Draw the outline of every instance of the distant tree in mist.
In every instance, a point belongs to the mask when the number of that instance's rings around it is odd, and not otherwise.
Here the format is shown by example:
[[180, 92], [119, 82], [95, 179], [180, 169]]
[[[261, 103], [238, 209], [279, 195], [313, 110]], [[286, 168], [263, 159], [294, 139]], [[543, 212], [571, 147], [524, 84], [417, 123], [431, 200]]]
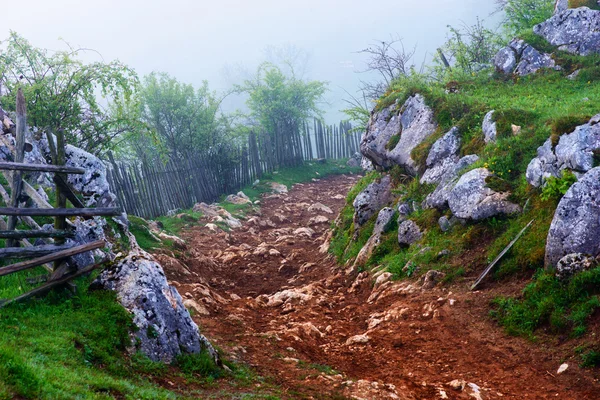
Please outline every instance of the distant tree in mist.
[[170, 158], [182, 158], [206, 151], [224, 141], [228, 129], [226, 120], [220, 113], [221, 100], [215, 92], [211, 92], [206, 81], [197, 90], [190, 84], [182, 83], [165, 73], [152, 73], [144, 78], [140, 89], [141, 107], [141, 119], [149, 129], [140, 142], [136, 136], [131, 142], [138, 152], [146, 151], [162, 153]]
[[326, 81], [309, 81], [296, 77], [293, 67], [287, 74], [279, 67], [271, 63], [265, 62], [260, 65], [252, 78], [245, 80], [243, 84], [236, 86], [237, 93], [246, 93], [248, 97], [247, 102], [251, 115], [259, 129], [266, 133], [269, 137], [273, 147], [277, 161], [281, 165], [290, 162], [294, 162], [294, 153], [297, 148], [297, 141], [305, 123], [308, 119], [321, 116], [320, 104], [327, 89]]

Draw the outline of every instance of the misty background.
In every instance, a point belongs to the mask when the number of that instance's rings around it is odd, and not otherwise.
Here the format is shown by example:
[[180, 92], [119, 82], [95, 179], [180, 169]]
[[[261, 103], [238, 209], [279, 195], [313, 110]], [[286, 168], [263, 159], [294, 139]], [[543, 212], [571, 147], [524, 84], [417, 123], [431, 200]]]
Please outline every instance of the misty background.
[[[414, 62], [419, 68], [423, 61], [430, 62], [432, 53], [445, 41], [449, 25], [473, 24], [477, 17], [484, 19], [487, 26], [496, 28], [499, 17], [490, 15], [495, 9], [495, 0], [381, 0], [374, 2], [359, 0], [305, 0], [301, 1], [255, 0], [249, 1], [229, 0], [211, 1], [173, 0], [169, 1], [111, 0], [96, 2], [73, 0], [30, 0], [25, 3], [6, 1], [2, 8], [3, 20], [0, 24], [0, 38], [7, 38], [11, 29], [25, 37], [36, 47], [61, 50], [66, 48], [64, 41], [75, 47], [82, 47], [94, 50], [80, 56], [85, 60], [119, 60], [133, 68], [142, 76], [154, 71], [163, 71], [183, 82], [199, 87], [203, 80], [208, 80], [211, 89], [223, 92], [244, 78], [244, 71], [255, 71], [256, 66], [269, 57], [269, 48], [293, 46], [308, 53], [305, 78], [330, 82], [324, 108], [327, 121], [338, 121], [347, 117], [338, 110], [346, 107], [342, 99], [348, 97], [344, 90], [356, 95], [360, 81], [370, 79], [366, 75], [356, 73], [364, 69], [367, 55], [356, 53], [378, 40], [387, 40], [392, 35], [402, 38], [406, 48], [417, 47]], [[224, 112], [245, 108], [243, 99], [230, 95], [223, 104]]]

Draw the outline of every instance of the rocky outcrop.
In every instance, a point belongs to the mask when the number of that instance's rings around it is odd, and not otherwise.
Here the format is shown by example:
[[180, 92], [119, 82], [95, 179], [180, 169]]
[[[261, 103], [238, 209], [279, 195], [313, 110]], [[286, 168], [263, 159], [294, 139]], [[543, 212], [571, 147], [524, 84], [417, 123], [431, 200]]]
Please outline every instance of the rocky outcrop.
[[[424, 97], [418, 94], [410, 97], [397, 112], [398, 105], [393, 105], [379, 112], [374, 113], [371, 117], [365, 133], [361, 141], [361, 153], [370, 160], [377, 168], [388, 169], [395, 165], [404, 166], [409, 172], [416, 173], [417, 168], [411, 155], [412, 150], [420, 144], [428, 137], [434, 133], [437, 127], [433, 117], [433, 111], [425, 103]], [[395, 136], [399, 136], [397, 144], [390, 149], [390, 141]]]
[[94, 282], [91, 288], [110, 290], [116, 292], [118, 301], [133, 315], [133, 322], [137, 329], [132, 334], [132, 344], [133, 350], [138, 350], [154, 361], [170, 362], [181, 353], [197, 353], [205, 348], [217, 362], [218, 355], [205, 337], [200, 334], [188, 311], [183, 305], [183, 301], [176, 289], [168, 285], [163, 269], [150, 255], [139, 249], [119, 261], [114, 265], [104, 270]]
[[393, 218], [395, 214], [395, 209], [388, 207], [384, 207], [379, 213], [371, 236], [365, 245], [358, 254], [353, 267], [357, 267], [365, 264], [372, 255], [374, 250], [378, 247], [381, 242], [381, 238], [382, 234], [388, 231], [393, 222]]
[[458, 128], [454, 127], [441, 138], [434, 143], [430, 151], [426, 161], [427, 169], [419, 181], [423, 184], [428, 184], [439, 183], [442, 179], [449, 171], [453, 170], [459, 159], [458, 154], [460, 150], [460, 140]]
[[353, 206], [355, 210], [354, 219], [355, 226], [361, 226], [365, 223], [391, 201], [392, 197], [391, 192], [391, 181], [390, 177], [386, 175], [378, 182], [374, 182], [367, 186], [355, 199], [353, 203]]
[[600, 167], [596, 167], [585, 174], [579, 181], [572, 185], [560, 202], [555, 213], [548, 235], [546, 245], [546, 266], [556, 266], [559, 260], [568, 254], [579, 253], [596, 257], [600, 255]]
[[482, 125], [482, 130], [484, 135], [484, 139], [485, 143], [491, 143], [496, 141], [497, 135], [497, 128], [496, 123], [494, 120], [494, 115], [495, 111], [493, 110], [485, 115]]
[[514, 39], [509, 45], [500, 50], [496, 55], [493, 62], [497, 72], [507, 74], [514, 74], [522, 76], [534, 73], [543, 68], [558, 68], [555, 63], [550, 54], [540, 52], [536, 49], [522, 40]]
[[423, 208], [435, 208], [440, 210], [444, 210], [448, 208], [448, 200], [450, 195], [458, 180], [461, 171], [478, 161], [479, 157], [476, 155], [470, 155], [462, 158], [450, 169], [442, 176], [436, 189], [429, 195], [427, 197], [423, 203]]
[[398, 243], [402, 246], [409, 246], [421, 240], [423, 236], [420, 228], [414, 221], [410, 220], [406, 220], [399, 225], [398, 232]]
[[537, 25], [533, 29], [535, 33], [541, 36], [551, 44], [558, 47], [558, 49], [572, 53], [585, 56], [596, 53], [600, 53], [600, 11], [583, 7], [572, 9], [563, 9], [564, 5], [560, 4], [561, 11], [557, 13], [548, 20]]
[[552, 176], [557, 177], [561, 176], [562, 171], [568, 169], [580, 175], [590, 170], [594, 167], [594, 160], [595, 152], [600, 151], [600, 113], [594, 117], [586, 124], [579, 126], [571, 133], [562, 135], [554, 148], [551, 138], [549, 139], [541, 146], [537, 149], [537, 157], [532, 160], [528, 166], [526, 173], [527, 182], [532, 185], [538, 187], [542, 186], [548, 178]]
[[508, 215], [520, 212], [521, 208], [517, 205], [510, 202], [507, 199], [510, 194], [506, 192], [502, 193], [496, 192], [487, 186], [486, 179], [493, 175], [486, 168], [478, 168], [463, 175], [458, 181], [450, 193], [448, 200], [448, 204], [452, 212], [457, 218], [477, 221], [498, 215]]

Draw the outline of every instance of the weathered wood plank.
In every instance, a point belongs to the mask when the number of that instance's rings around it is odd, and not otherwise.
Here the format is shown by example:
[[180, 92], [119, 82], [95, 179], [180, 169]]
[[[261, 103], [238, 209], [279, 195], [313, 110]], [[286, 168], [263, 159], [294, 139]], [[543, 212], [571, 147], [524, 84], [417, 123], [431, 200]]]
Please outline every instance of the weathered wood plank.
[[61, 278], [60, 279], [51, 281], [39, 287], [17, 297], [0, 303], [0, 308], [4, 307], [10, 304], [30, 298], [36, 295], [42, 294], [54, 288], [64, 284], [78, 277], [82, 276], [91, 272], [110, 260], [106, 259], [99, 262], [83, 268], [75, 273]]
[[49, 254], [73, 248], [76, 245], [72, 244], [70, 245], [63, 245], [59, 246], [55, 245], [47, 245], [27, 247], [18, 247], [0, 248], [0, 259], [28, 258], [39, 257], [45, 256]]
[[48, 164], [28, 164], [13, 162], [0, 162], [0, 170], [20, 171], [41, 172], [56, 173], [79, 174], [85, 174], [86, 170], [82, 168], [63, 166]]
[[[26, 115], [26, 104], [22, 89], [20, 87], [17, 92], [16, 103], [16, 112], [17, 116], [16, 131], [16, 136], [15, 161], [21, 164], [24, 160], [25, 138], [25, 133], [27, 128]], [[20, 171], [16, 171], [12, 177], [12, 183], [11, 200], [10, 205], [13, 207], [18, 207], [21, 195], [22, 187], [22, 175]], [[16, 228], [17, 220], [16, 216], [11, 216], [8, 220], [8, 230], [13, 230]], [[7, 246], [10, 247], [15, 246], [16, 242], [13, 240], [7, 240]]]
[[37, 238], [74, 238], [76, 233], [63, 230], [54, 230], [50, 231], [38, 230], [17, 230], [13, 231], [0, 231], [0, 239], [14, 239]]
[[[56, 251], [51, 254], [47, 254], [35, 259], [25, 261], [0, 268], [0, 276], [4, 276], [13, 273], [35, 267], [51, 262], [63, 259], [71, 256], [102, 248], [107, 244], [102, 240], [78, 246], [73, 246], [56, 252], [57, 246], [37, 246], [41, 248], [51, 247]], [[25, 250], [23, 249], [16, 249], [12, 248], [10, 249], [0, 249], [0, 251], [5, 250]], [[27, 248], [28, 250], [33, 248]]]
[[30, 208], [0, 208], [0, 215], [15, 216], [48, 216], [52, 217], [61, 216], [67, 217], [82, 216], [86, 217], [101, 216], [119, 216], [122, 211], [118, 208], [74, 208], [70, 209], [62, 208], [42, 209]]
[[483, 280], [493, 268], [502, 258], [514, 245], [521, 237], [529, 227], [533, 224], [534, 220], [531, 220], [529, 224], [522, 229], [518, 234], [508, 245], [493, 261], [483, 272], [479, 277], [475, 283], [471, 286], [470, 290], [474, 290]]

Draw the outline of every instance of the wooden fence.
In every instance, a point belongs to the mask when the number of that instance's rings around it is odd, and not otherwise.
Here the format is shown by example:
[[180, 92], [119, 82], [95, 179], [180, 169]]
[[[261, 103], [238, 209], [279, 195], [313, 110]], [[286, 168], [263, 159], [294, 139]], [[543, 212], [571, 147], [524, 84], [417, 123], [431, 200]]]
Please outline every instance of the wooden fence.
[[117, 162], [109, 153], [108, 179], [118, 198], [119, 206], [128, 213], [146, 218], [154, 218], [161, 215], [165, 215], [172, 210], [189, 208], [199, 202], [213, 202], [224, 194], [234, 193], [263, 176], [281, 167], [299, 165], [308, 160], [319, 159], [338, 159], [349, 158], [359, 150], [360, 133], [352, 131], [351, 125], [347, 122], [343, 122], [336, 126], [326, 126], [316, 119], [313, 124], [305, 124], [292, 139], [292, 145], [282, 149], [268, 133], [249, 134], [248, 142], [237, 146], [229, 145], [186, 158], [167, 162], [144, 160], [134, 163]]

